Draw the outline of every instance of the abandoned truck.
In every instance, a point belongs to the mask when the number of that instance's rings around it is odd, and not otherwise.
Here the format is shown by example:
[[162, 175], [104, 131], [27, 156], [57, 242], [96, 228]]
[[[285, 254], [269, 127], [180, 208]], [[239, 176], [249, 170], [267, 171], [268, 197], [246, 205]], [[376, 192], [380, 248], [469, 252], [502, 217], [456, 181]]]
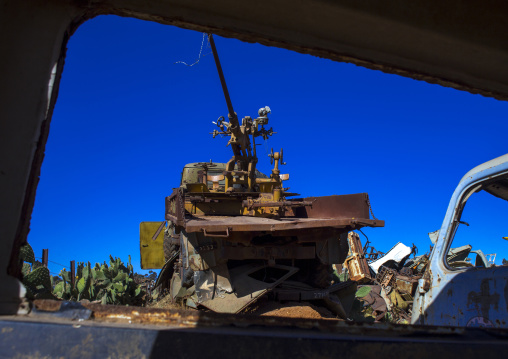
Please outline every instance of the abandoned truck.
[[[475, 167], [463, 177], [453, 195], [440, 230], [428, 234], [433, 244], [430, 253], [409, 259], [412, 253], [416, 254], [416, 246], [410, 247], [399, 242], [386, 253], [379, 252], [367, 245], [362, 249], [357, 233], [352, 232], [350, 244], [351, 254], [345, 262], [349, 277], [361, 285], [356, 295], [359, 304], [350, 316], [359, 321], [389, 321], [395, 323], [405, 323], [446, 326], [508, 328], [508, 264], [504, 258], [501, 265], [495, 263], [496, 254], [485, 254], [496, 252], [506, 255], [506, 219], [508, 215], [508, 154]], [[364, 258], [362, 266], [351, 266], [355, 257]]]
[[257, 170], [256, 138], [261, 137], [266, 139], [274, 133], [272, 128], [267, 130], [269, 107], [260, 108], [257, 118], [245, 117], [239, 121], [232, 105], [212, 37], [208, 36], [228, 107], [228, 122], [223, 116], [215, 123], [218, 128], [211, 134], [228, 137], [233, 156], [227, 163], [206, 162], [189, 164], [184, 167], [180, 184], [166, 200], [165, 222], [142, 222], [140, 230], [142, 268], [162, 268], [156, 285], [169, 287], [170, 298], [191, 307], [201, 306], [217, 312], [237, 313], [268, 292], [277, 300], [323, 300], [337, 315], [346, 318], [349, 304], [339, 299], [343, 296], [351, 298], [357, 287], [353, 281], [332, 284], [332, 264], [343, 263], [348, 253], [347, 232], [367, 226], [374, 227], [384, 226], [384, 221], [372, 218], [369, 198], [366, 193], [294, 199], [298, 194], [289, 192], [282, 183], [290, 177], [280, 172], [280, 166], [284, 165], [283, 150], [269, 154], [273, 169], [268, 177]]
[[[506, 248], [508, 208], [508, 154], [487, 162], [472, 169], [464, 176], [455, 190], [451, 199], [442, 225], [439, 231], [429, 258], [429, 264], [423, 276], [419, 281], [414, 301], [411, 322], [417, 324], [508, 328], [508, 266], [489, 265], [481, 250], [473, 250], [471, 244], [486, 246], [502, 250]], [[466, 248], [460, 252], [463, 258], [457, 258], [458, 252], [453, 251], [458, 245]], [[472, 260], [468, 260], [468, 256], [473, 256]]]

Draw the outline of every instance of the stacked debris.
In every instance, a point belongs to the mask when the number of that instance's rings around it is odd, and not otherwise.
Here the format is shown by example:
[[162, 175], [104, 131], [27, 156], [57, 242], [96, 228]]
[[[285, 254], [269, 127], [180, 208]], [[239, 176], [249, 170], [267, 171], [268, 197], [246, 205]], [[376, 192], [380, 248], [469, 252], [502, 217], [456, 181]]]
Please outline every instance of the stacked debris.
[[409, 247], [399, 242], [386, 253], [377, 251], [367, 243], [362, 247], [359, 235], [353, 231], [348, 234], [349, 254], [343, 266], [336, 266], [336, 275], [343, 280], [347, 278], [358, 283], [358, 289], [355, 294], [355, 299], [349, 317], [355, 321], [366, 322], [375, 322], [410, 323], [413, 300], [418, 285], [418, 281], [422, 276], [428, 262], [429, 254], [416, 256], [417, 251], [416, 246]]

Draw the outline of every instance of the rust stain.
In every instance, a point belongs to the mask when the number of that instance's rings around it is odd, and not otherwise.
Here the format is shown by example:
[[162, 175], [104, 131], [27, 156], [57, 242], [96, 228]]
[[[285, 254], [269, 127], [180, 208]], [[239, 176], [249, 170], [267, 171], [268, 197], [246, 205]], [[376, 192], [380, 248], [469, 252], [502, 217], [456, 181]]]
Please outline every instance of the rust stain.
[[489, 318], [489, 311], [491, 308], [491, 306], [494, 306], [494, 310], [498, 310], [498, 304], [500, 297], [498, 293], [490, 294], [490, 287], [489, 280], [492, 280], [487, 278], [488, 279], [483, 279], [480, 285], [480, 292], [475, 292], [473, 291], [468, 294], [468, 306], [473, 304], [476, 308], [481, 314], [485, 318]]
[[[285, 328], [311, 329], [326, 333], [346, 333], [356, 335], [377, 335], [388, 336], [409, 335], [419, 332], [421, 328], [414, 328], [405, 325], [379, 324], [375, 326], [333, 320], [300, 318], [268, 317], [245, 314], [240, 315], [198, 311], [188, 311], [172, 309], [104, 305], [93, 303], [82, 303], [84, 307], [94, 312], [90, 321], [109, 323], [113, 322], [131, 325], [139, 324], [144, 325], [161, 325], [166, 328], [173, 327], [187, 328], [204, 327], [212, 328], [223, 327], [233, 327], [244, 328], [252, 326], [258, 328], [263, 327], [269, 329], [270, 327]], [[462, 333], [465, 328], [454, 328], [438, 327], [430, 330], [433, 336], [440, 339], [444, 335], [454, 335], [458, 332]], [[93, 345], [90, 338], [85, 338], [86, 345]], [[132, 343], [130, 350], [134, 350], [138, 344]], [[45, 303], [51, 306], [57, 304]], [[82, 325], [76, 325], [77, 328]], [[120, 357], [129, 357], [125, 355]]]

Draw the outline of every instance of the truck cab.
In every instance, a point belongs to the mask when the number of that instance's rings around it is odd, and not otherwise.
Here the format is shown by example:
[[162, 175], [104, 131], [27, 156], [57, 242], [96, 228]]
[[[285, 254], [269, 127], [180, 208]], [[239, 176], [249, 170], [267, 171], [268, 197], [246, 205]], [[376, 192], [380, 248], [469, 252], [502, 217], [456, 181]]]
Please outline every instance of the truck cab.
[[508, 266], [494, 264], [494, 249], [498, 253], [506, 253], [508, 234], [508, 154], [487, 162], [474, 168], [463, 177], [453, 194], [440, 230], [434, 234], [434, 246], [429, 259], [429, 265], [419, 283], [413, 306], [412, 323], [417, 324], [456, 326], [508, 328]]

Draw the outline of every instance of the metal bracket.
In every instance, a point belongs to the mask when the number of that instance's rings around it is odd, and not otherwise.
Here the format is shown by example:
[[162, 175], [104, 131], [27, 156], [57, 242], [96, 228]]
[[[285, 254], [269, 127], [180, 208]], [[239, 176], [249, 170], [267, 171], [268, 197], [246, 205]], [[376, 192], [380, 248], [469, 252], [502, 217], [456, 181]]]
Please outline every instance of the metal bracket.
[[221, 234], [215, 234], [207, 233], [205, 228], [202, 228], [202, 230], [204, 234], [204, 236], [209, 237], [218, 237], [225, 238], [229, 237], [229, 227], [226, 228], [226, 233], [225, 235]]

